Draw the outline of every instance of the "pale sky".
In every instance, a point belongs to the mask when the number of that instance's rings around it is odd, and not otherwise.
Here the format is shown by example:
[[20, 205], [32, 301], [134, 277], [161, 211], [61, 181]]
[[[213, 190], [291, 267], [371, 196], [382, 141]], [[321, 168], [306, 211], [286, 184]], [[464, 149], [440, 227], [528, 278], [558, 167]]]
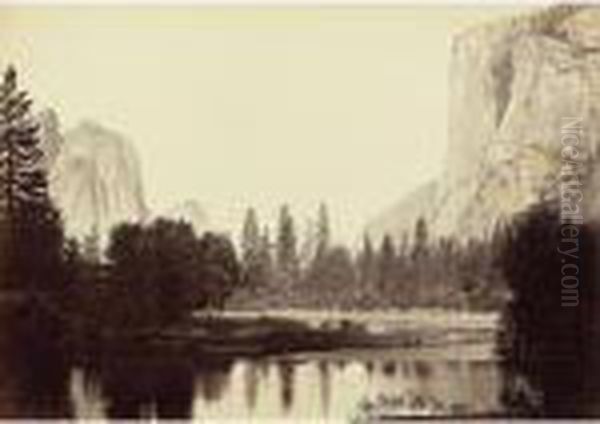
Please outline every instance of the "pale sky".
[[146, 195], [152, 210], [165, 210], [186, 199], [198, 199], [217, 226], [238, 233], [244, 208], [255, 205], [263, 219], [273, 223], [279, 204], [289, 202], [301, 225], [322, 199], [328, 203], [337, 238], [351, 241], [360, 235], [366, 223], [415, 187], [440, 173], [446, 150], [447, 68], [451, 33], [514, 12], [503, 8], [432, 7], [422, 8], [244, 8], [75, 8], [46, 9], [0, 8], [0, 65], [15, 63], [38, 105], [57, 108], [64, 128], [72, 126], [82, 119], [92, 119], [131, 138], [140, 155]]

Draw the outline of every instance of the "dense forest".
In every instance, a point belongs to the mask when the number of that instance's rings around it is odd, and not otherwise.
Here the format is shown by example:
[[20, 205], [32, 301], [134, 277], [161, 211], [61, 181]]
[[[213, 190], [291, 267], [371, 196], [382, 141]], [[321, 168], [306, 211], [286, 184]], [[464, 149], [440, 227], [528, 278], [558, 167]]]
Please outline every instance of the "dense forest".
[[256, 211], [251, 208], [247, 211], [242, 233], [240, 259], [245, 283], [234, 295], [228, 305], [237, 308], [284, 308], [288, 307], [357, 310], [421, 307], [438, 307], [471, 310], [486, 310], [500, 307], [507, 295], [507, 290], [496, 258], [507, 234], [506, 226], [498, 225], [487, 239], [476, 239], [460, 242], [454, 239], [435, 239], [429, 235], [427, 223], [423, 218], [416, 220], [413, 234], [404, 234], [399, 243], [389, 234], [378, 240], [373, 240], [365, 233], [359, 250], [355, 251], [344, 245], [332, 243], [328, 210], [325, 204], [320, 204], [313, 225], [302, 240], [297, 236], [295, 222], [288, 206], [281, 207], [275, 240], [270, 240], [268, 226], [259, 223]]

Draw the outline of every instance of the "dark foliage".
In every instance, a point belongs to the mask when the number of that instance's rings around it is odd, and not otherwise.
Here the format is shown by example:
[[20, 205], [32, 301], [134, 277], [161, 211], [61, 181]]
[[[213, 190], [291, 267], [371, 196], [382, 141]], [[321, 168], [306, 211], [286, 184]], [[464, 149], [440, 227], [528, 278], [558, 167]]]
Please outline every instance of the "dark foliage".
[[76, 254], [76, 277], [81, 283], [81, 287], [73, 289], [71, 310], [75, 315], [73, 322], [82, 326], [79, 330], [89, 335], [99, 331], [108, 335], [155, 331], [186, 321], [194, 310], [202, 308], [222, 308], [225, 300], [241, 282], [241, 274], [233, 245], [226, 237], [209, 233], [198, 239], [189, 223], [158, 219], [147, 225], [128, 223], [117, 226], [112, 232], [107, 250], [105, 263], [93, 263]]
[[63, 235], [59, 217], [49, 198], [46, 171], [43, 166], [43, 153], [38, 135], [39, 126], [31, 112], [31, 101], [27, 92], [19, 88], [15, 68], [9, 67], [5, 73], [0, 88], [0, 240], [2, 244], [2, 287], [18, 290], [49, 290], [56, 289], [62, 278], [62, 257]]
[[66, 393], [68, 389], [66, 382], [66, 357], [62, 344], [65, 334], [62, 310], [67, 278], [67, 255], [60, 218], [50, 199], [48, 191], [47, 171], [44, 166], [44, 153], [40, 147], [39, 126], [31, 111], [32, 102], [27, 92], [19, 88], [16, 70], [9, 66], [0, 85], [0, 252], [0, 371], [4, 385], [9, 393], [15, 393], [14, 398], [3, 399], [0, 415], [4, 417], [16, 416], [24, 410], [29, 417], [59, 417], [68, 415], [70, 406], [60, 398], [48, 399], [47, 392]]
[[[303, 241], [302, 257], [299, 261], [293, 247], [283, 248], [288, 244], [295, 246], [296, 240], [289, 208], [283, 207], [280, 222], [277, 250], [276, 260], [272, 264], [268, 243], [261, 245], [262, 259], [257, 261], [258, 251], [244, 248], [258, 243], [247, 242], [256, 239], [258, 225], [255, 214], [249, 212], [242, 236], [244, 257], [253, 258], [245, 267], [251, 274], [251, 287], [247, 286], [235, 293], [229, 305], [234, 308], [284, 308], [295, 307], [319, 309], [365, 309], [431, 307], [474, 310], [499, 310], [507, 300], [507, 287], [496, 257], [508, 233], [507, 227], [499, 223], [486, 238], [459, 242], [454, 239], [435, 239], [429, 236], [427, 221], [422, 218], [418, 219], [410, 242], [406, 234], [398, 244], [389, 234], [374, 243], [368, 235], [364, 236], [361, 248], [354, 254], [345, 246], [332, 244], [328, 213], [325, 205], [320, 205], [316, 219], [316, 231], [310, 232]], [[290, 257], [297, 278], [289, 279]], [[259, 271], [274, 268], [277, 272]], [[265, 264], [263, 269], [256, 264]], [[288, 252], [282, 256], [281, 250]]]
[[[506, 381], [504, 400], [511, 412], [516, 415], [565, 417], [588, 416], [595, 413], [589, 409], [598, 388], [598, 360], [594, 357], [598, 347], [593, 311], [597, 298], [594, 282], [597, 274], [594, 257], [597, 250], [594, 230], [589, 224], [567, 227], [561, 221], [558, 202], [541, 202], [516, 219], [513, 230], [502, 251], [500, 258], [512, 295], [504, 315], [504, 330], [501, 334], [499, 348], [503, 359]], [[577, 303], [564, 298], [564, 276], [577, 275]], [[576, 237], [565, 236], [576, 228]], [[572, 256], [566, 256], [562, 252], [571, 250]], [[567, 286], [571, 286], [573, 279], [569, 279]]]

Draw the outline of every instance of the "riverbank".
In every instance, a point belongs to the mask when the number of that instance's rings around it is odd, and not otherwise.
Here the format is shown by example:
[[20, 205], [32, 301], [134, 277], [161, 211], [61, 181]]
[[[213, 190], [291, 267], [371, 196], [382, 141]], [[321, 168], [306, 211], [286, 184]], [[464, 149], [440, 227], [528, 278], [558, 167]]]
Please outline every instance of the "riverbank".
[[292, 353], [297, 352], [349, 349], [394, 348], [404, 349], [462, 345], [493, 344], [498, 326], [498, 313], [470, 313], [440, 310], [384, 311], [377, 313], [352, 313], [344, 312], [287, 310], [262, 312], [230, 311], [215, 313], [202, 312], [194, 314], [193, 318], [185, 325], [162, 330], [149, 335], [148, 342], [161, 347], [188, 351], [195, 354], [240, 355], [254, 356]]

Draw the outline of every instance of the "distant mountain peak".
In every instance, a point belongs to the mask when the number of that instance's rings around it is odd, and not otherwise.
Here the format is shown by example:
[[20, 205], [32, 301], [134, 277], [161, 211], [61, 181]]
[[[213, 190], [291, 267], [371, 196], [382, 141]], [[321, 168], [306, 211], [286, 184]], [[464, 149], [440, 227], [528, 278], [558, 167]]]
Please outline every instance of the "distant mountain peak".
[[125, 136], [94, 121], [86, 120], [64, 133], [64, 141], [51, 171], [51, 193], [62, 213], [68, 235], [83, 237], [96, 231], [102, 236], [106, 236], [114, 225], [126, 221], [139, 221], [144, 219], [148, 211], [144, 195], [138, 155], [133, 145]]
[[40, 124], [40, 132], [41, 148], [45, 153], [45, 157], [42, 165], [44, 169], [49, 170], [53, 167], [57, 157], [64, 144], [64, 140], [61, 131], [59, 118], [55, 110], [50, 108], [47, 108], [38, 113], [37, 119]]

